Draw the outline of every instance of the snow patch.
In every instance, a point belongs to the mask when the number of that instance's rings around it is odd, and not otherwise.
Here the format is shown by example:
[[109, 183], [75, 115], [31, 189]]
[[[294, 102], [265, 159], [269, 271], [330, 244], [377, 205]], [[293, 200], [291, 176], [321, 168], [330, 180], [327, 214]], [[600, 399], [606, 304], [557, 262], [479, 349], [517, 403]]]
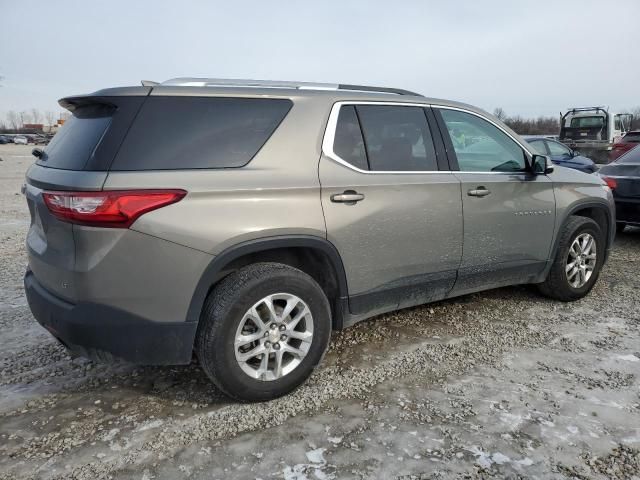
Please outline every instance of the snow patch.
[[[474, 445], [474, 446], [465, 449], [476, 457], [476, 464], [484, 468], [489, 468], [492, 464], [501, 465], [511, 463], [517, 468], [530, 466], [534, 463], [530, 458], [526, 457], [519, 460], [514, 460], [500, 452], [496, 452], [492, 454], [483, 451], [478, 447]], [[461, 458], [462, 456], [461, 452], [457, 452], [456, 457]]]
[[633, 362], [639, 362], [640, 360], [638, 357], [632, 354], [627, 354], [629, 355], [618, 355], [615, 357], [619, 360]]
[[140, 425], [136, 430], [136, 432], [140, 432], [145, 431], [151, 429], [160, 427], [164, 422], [163, 420], [157, 419], [157, 420], [146, 422]]
[[335, 478], [335, 474], [327, 473], [323, 470], [327, 465], [327, 463], [323, 455], [326, 450], [325, 448], [318, 448], [305, 453], [310, 464], [297, 464], [293, 466], [286, 466], [283, 471], [284, 480], [331, 480]]

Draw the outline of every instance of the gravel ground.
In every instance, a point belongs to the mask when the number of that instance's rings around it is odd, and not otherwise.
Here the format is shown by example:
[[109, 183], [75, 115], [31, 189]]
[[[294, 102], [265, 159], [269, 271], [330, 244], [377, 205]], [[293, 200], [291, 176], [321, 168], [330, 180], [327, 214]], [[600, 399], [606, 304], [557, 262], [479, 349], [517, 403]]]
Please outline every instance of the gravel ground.
[[25, 262], [23, 243], [29, 216], [19, 189], [30, 161], [29, 147], [0, 145], [0, 478], [87, 479], [330, 479], [552, 478], [601, 479], [640, 479], [640, 278], [640, 229], [619, 235], [613, 253], [595, 289], [587, 298], [569, 305], [547, 300], [530, 287], [505, 288], [377, 317], [335, 335], [324, 363], [307, 384], [289, 396], [268, 403], [248, 405], [229, 402], [208, 381], [197, 365], [165, 368], [94, 364], [82, 359], [72, 359], [32, 318], [23, 295], [22, 278]]

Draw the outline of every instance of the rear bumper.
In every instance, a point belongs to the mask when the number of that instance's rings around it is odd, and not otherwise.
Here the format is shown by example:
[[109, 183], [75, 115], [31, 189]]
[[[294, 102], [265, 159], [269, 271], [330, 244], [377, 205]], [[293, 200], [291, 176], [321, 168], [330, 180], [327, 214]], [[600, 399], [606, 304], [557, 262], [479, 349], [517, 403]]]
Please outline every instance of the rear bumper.
[[197, 327], [197, 322], [153, 322], [108, 306], [91, 303], [71, 304], [53, 295], [40, 285], [31, 271], [27, 271], [24, 280], [26, 294], [29, 306], [37, 321], [74, 354], [98, 361], [124, 360], [144, 365], [166, 365], [187, 364], [191, 361], [193, 345]]
[[580, 150], [591, 150], [610, 151], [612, 148], [612, 144], [606, 141], [583, 140], [577, 139], [567, 138], [563, 138], [559, 141], [572, 148]]
[[620, 223], [626, 223], [632, 225], [640, 225], [640, 199], [635, 201], [633, 200], [623, 200], [619, 198], [615, 198], [616, 208], [616, 221]]

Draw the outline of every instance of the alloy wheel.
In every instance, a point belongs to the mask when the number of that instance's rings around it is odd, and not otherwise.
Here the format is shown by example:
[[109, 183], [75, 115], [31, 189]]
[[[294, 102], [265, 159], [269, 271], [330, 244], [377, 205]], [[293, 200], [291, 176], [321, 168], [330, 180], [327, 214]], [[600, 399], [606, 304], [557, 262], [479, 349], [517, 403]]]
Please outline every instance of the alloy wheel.
[[234, 344], [235, 357], [242, 370], [252, 378], [264, 381], [271, 381], [279, 379], [293, 371], [303, 360], [309, 351], [313, 338], [313, 318], [307, 304], [297, 296], [287, 293], [277, 293], [265, 297], [258, 301], [244, 314], [236, 332]]
[[589, 233], [582, 233], [575, 238], [570, 247], [567, 259], [565, 271], [569, 284], [574, 288], [581, 288], [588, 282], [592, 275], [596, 265], [597, 255], [596, 242], [594, 237]]

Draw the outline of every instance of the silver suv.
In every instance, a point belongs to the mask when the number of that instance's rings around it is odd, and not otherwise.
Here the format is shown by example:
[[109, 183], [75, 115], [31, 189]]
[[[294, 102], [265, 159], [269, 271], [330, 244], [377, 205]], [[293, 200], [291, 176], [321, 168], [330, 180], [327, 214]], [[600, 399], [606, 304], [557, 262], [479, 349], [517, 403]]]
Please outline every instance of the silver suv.
[[332, 332], [374, 315], [505, 285], [536, 283], [543, 294], [566, 302], [580, 298], [592, 289], [615, 236], [615, 218], [611, 191], [598, 177], [551, 165], [500, 121], [473, 106], [428, 98], [401, 90], [359, 86], [204, 79], [175, 79], [159, 84], [146, 82], [140, 87], [112, 88], [59, 101], [73, 115], [44, 151], [35, 148], [36, 163], [27, 172], [25, 191], [32, 222], [27, 238], [29, 265], [25, 278], [26, 295], [35, 318], [73, 353], [102, 361], [114, 358], [147, 364], [188, 364], [194, 352], [207, 375], [230, 397], [250, 401], [271, 399], [298, 387], [321, 361]]

